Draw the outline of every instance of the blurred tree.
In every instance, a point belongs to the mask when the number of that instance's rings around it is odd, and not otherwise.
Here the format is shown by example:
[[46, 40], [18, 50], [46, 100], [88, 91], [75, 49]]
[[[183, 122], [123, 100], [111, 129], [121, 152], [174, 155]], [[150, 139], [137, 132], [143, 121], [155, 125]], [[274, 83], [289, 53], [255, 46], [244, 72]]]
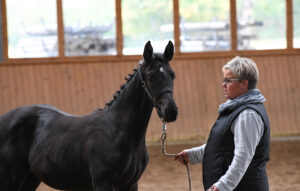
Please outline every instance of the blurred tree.
[[203, 22], [212, 21], [216, 19], [216, 15], [218, 15], [218, 20], [228, 20], [229, 14], [229, 8], [228, 10], [229, 5], [229, 1], [225, 0], [204, 0], [206, 1], [192, 0], [187, 1], [185, 0], [181, 0], [180, 3], [180, 14], [182, 18], [184, 18], [185, 22]]
[[124, 42], [125, 46], [134, 46], [143, 44], [147, 39], [152, 38], [152, 40], [172, 39], [174, 34], [164, 34], [159, 30], [161, 25], [166, 24], [173, 24], [173, 7], [172, 0], [163, 0], [165, 1], [157, 0], [122, 0], [122, 14], [123, 24]]
[[284, 0], [256, 0], [254, 4], [253, 11], [253, 19], [257, 21], [263, 21], [263, 28], [264, 28], [263, 32], [259, 33], [260, 38], [279, 38], [285, 36], [286, 20], [286, 1]]

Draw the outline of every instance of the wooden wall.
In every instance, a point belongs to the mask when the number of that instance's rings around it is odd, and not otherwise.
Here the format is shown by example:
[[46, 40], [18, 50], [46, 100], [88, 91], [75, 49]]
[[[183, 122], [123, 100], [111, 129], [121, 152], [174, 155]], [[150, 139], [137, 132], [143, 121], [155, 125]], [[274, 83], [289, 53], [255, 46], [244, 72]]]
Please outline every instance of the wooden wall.
[[[139, 61], [109, 62], [77, 63], [53, 63], [31, 64], [0, 64], [0, 115], [18, 106], [34, 104], [50, 104], [62, 110], [73, 114], [80, 115], [86, 114], [98, 108], [103, 108], [106, 102], [110, 101], [113, 95], [125, 81], [124, 79], [137, 65]], [[172, 123], [168, 124], [168, 141], [187, 141], [203, 139], [207, 138], [209, 131], [217, 116], [217, 110], [220, 103], [224, 102], [223, 92], [221, 84], [222, 75], [221, 68], [230, 58], [222, 58], [190, 59], [176, 59], [171, 63], [176, 74], [174, 97], [179, 108], [179, 116], [177, 121]], [[300, 135], [300, 105], [299, 101], [300, 97], [300, 56], [276, 55], [278, 56], [258, 56], [252, 57], [257, 63], [260, 73], [260, 81], [258, 87], [267, 99], [265, 105], [269, 114], [271, 125], [271, 132], [273, 136], [284, 135]], [[147, 134], [147, 141], [150, 142], [159, 140], [161, 132], [161, 124], [154, 110]]]

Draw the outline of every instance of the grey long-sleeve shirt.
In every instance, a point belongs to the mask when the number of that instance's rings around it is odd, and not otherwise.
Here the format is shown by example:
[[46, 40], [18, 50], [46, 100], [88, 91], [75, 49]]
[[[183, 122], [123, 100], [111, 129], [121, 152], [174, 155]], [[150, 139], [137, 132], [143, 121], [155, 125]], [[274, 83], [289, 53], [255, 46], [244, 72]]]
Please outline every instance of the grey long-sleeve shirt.
[[[231, 127], [231, 130], [234, 135], [234, 142], [235, 146], [234, 155], [232, 162], [227, 171], [214, 185], [221, 191], [231, 191], [236, 188], [246, 171], [255, 153], [256, 148], [263, 134], [264, 130], [264, 124], [259, 114], [255, 111], [251, 109], [247, 109], [242, 111], [239, 115], [234, 121]], [[187, 150], [189, 158], [191, 164], [202, 163], [206, 144], [204, 145]]]

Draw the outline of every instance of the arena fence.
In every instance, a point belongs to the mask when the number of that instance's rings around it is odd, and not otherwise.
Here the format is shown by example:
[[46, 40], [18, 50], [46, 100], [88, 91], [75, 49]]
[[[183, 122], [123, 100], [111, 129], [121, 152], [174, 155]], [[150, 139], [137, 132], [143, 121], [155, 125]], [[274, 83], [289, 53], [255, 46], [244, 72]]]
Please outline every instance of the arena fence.
[[[36, 104], [47, 104], [52, 105], [64, 111], [77, 115], [85, 115], [98, 108], [102, 108], [112, 99], [113, 95], [125, 81], [124, 79], [138, 64], [138, 59], [118, 62], [79, 62], [65, 63], [57, 62], [26, 64], [0, 64], [0, 115], [18, 106]], [[222, 77], [221, 67], [232, 58], [224, 57], [222, 58], [174, 59], [171, 64], [176, 74], [174, 96], [179, 108], [178, 121], [168, 124], [168, 141], [172, 142], [205, 140], [208, 136], [210, 129], [218, 115], [217, 111], [219, 104], [225, 101], [221, 85]], [[272, 136], [300, 135], [300, 101], [300, 91], [299, 87], [300, 81], [300, 56], [292, 55], [257, 56], [250, 57], [257, 63], [260, 74], [259, 88], [266, 98], [265, 106], [269, 114]], [[147, 143], [160, 141], [161, 129], [161, 123], [154, 109], [147, 134]]]

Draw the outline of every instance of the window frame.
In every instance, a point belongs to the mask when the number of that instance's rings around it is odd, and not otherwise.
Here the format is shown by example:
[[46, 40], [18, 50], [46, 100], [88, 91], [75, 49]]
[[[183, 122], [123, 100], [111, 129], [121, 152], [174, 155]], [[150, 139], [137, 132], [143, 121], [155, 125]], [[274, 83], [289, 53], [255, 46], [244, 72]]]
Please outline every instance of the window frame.
[[[83, 56], [66, 56], [64, 48], [64, 34], [63, 11], [62, 0], [56, 0], [57, 9], [58, 41], [58, 57], [29, 58], [8, 58], [8, 42], [7, 25], [6, 4], [6, 0], [2, 0], [1, 3], [2, 38], [3, 45], [2, 50], [3, 50], [0, 62], [9, 63], [33, 63], [56, 62], [66, 62], [64, 63], [73, 62], [97, 62], [106, 61], [117, 62], [121, 60], [125, 60], [127, 61], [140, 59], [141, 55], [123, 55], [123, 42], [122, 19], [122, 0], [115, 0], [116, 21], [116, 55]], [[173, 15], [174, 33], [175, 55], [175, 59], [207, 58], [226, 57], [230, 57], [238, 55], [243, 56], [269, 55], [288, 54], [294, 55], [300, 53], [300, 48], [293, 48], [293, 0], [286, 0], [286, 41], [287, 47], [284, 49], [252, 50], [238, 50], [237, 47], [236, 0], [229, 0], [230, 6], [230, 28], [231, 46], [230, 50], [226, 51], [193, 52], [180, 52], [180, 37], [179, 20], [180, 16], [179, 9], [179, 0], [173, 0]]]

